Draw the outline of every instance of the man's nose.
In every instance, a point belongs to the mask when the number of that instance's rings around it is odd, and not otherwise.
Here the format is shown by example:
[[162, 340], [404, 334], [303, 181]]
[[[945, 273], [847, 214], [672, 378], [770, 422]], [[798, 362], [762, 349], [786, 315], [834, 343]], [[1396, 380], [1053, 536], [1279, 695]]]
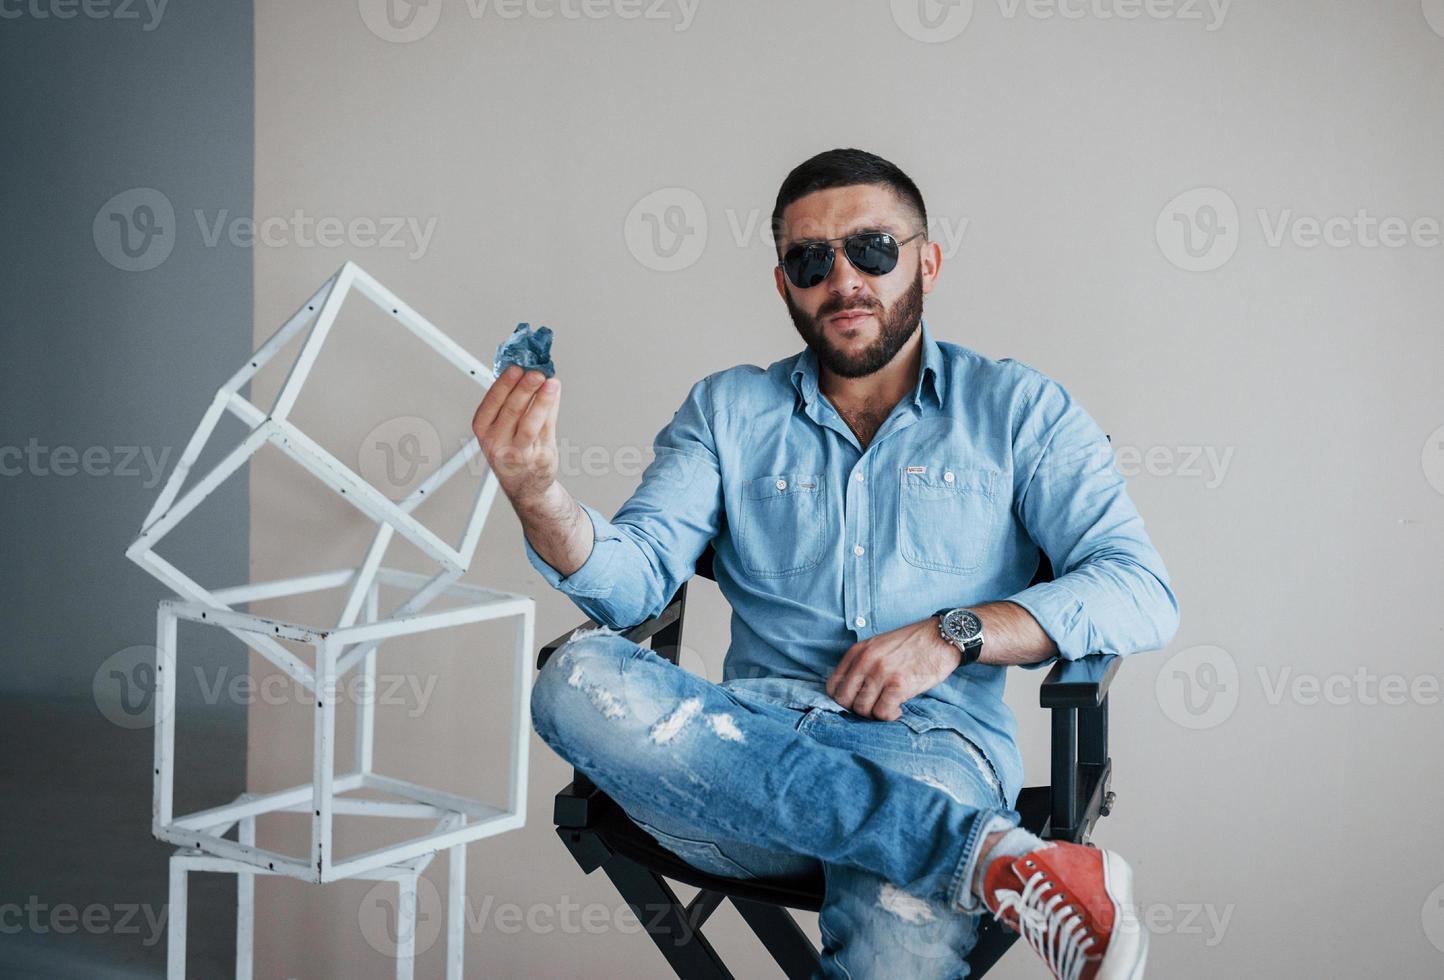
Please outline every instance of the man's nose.
[[850, 295], [857, 292], [863, 286], [863, 278], [847, 257], [839, 243], [835, 250], [833, 266], [826, 281], [829, 292], [839, 295]]

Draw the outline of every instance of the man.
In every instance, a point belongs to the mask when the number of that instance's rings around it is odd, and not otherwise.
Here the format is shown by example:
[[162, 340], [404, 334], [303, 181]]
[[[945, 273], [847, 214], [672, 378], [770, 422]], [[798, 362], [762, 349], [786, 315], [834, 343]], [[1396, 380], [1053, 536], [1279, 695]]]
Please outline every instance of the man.
[[[781, 186], [773, 217], [776, 288], [807, 348], [765, 369], [745, 364], [702, 378], [660, 434], [639, 488], [611, 520], [573, 498], [556, 480], [559, 379], [510, 367], [484, 397], [472, 426], [524, 528], [528, 560], [603, 628], [564, 644], [536, 679], [531, 705], [536, 731], [669, 849], [705, 871], [739, 877], [791, 876], [822, 865], [827, 886], [820, 921], [828, 977], [961, 977], [984, 908], [1020, 931], [1057, 977], [1115, 980], [1142, 976], [1147, 938], [1133, 917], [1130, 867], [1113, 852], [1040, 840], [1017, 826], [1022, 772], [1013, 716], [1002, 700], [1006, 667], [1164, 647], [1177, 629], [1177, 605], [1164, 568], [1114, 466], [1105, 435], [1059, 384], [1021, 364], [934, 339], [922, 318], [923, 296], [935, 287], [941, 264], [917, 186], [894, 164], [854, 149], [826, 151], [795, 168]], [[722, 683], [712, 684], [614, 633], [661, 611], [710, 541], [717, 583], [733, 609]], [[1042, 548], [1058, 573], [1054, 581], [1029, 587]]]

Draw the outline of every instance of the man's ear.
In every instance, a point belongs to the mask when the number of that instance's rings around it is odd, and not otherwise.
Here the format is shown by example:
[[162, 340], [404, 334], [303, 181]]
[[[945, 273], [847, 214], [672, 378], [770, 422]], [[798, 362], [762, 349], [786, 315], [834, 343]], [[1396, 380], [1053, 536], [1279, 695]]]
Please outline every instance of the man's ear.
[[922, 277], [922, 290], [924, 294], [930, 293], [940, 272], [942, 261], [941, 248], [937, 242], [929, 240], [923, 243], [919, 251], [920, 263], [920, 269]]
[[786, 302], [787, 298], [786, 285], [783, 269], [782, 271], [780, 264], [773, 267], [775, 285], [780, 297]]

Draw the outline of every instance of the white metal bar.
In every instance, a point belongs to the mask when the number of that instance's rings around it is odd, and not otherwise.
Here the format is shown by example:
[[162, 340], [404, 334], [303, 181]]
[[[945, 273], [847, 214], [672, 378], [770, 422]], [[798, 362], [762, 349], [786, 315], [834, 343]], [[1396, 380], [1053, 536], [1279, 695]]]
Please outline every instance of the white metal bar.
[[316, 592], [338, 587], [351, 581], [356, 574], [354, 569], [341, 569], [335, 571], [280, 580], [246, 584], [209, 591], [209, 596], [220, 605], [230, 606]]
[[307, 861], [264, 848], [246, 846], [222, 837], [198, 831], [185, 831], [161, 826], [155, 832], [156, 837], [180, 846], [200, 848], [217, 857], [228, 858], [285, 876], [314, 883], [320, 882], [315, 869]]
[[391, 523], [406, 538], [448, 570], [464, 571], [462, 556], [430, 530], [291, 423], [273, 418], [270, 424], [271, 442], [328, 486], [345, 496], [354, 506], [379, 523]]
[[374, 639], [378, 640], [519, 615], [535, 605], [532, 599], [523, 598], [495, 600], [435, 612], [419, 614], [401, 619], [389, 618], [378, 623], [358, 625], [331, 633], [330, 638], [342, 646]]
[[437, 832], [419, 837], [403, 845], [390, 847], [359, 855], [333, 865], [326, 881], [341, 880], [387, 864], [394, 864], [416, 855], [445, 849], [457, 844], [481, 839], [519, 828], [524, 824], [513, 814], [500, 814], [454, 830]]
[[[255, 870], [249, 867], [237, 873], [236, 980], [252, 980], [254, 965], [254, 910]], [[243, 845], [254, 847], [256, 834], [255, 817], [248, 817], [240, 821], [237, 840]]]
[[338, 277], [334, 273], [304, 304], [254, 352], [245, 365], [232, 376], [220, 390], [227, 394], [235, 392], [251, 380], [257, 372], [261, 369], [315, 317], [317, 308], [323, 306]]
[[498, 488], [498, 482], [494, 472], [489, 472], [478, 493], [467, 528], [458, 549], [458, 553], [466, 557], [468, 566], [474, 553]]
[[172, 822], [175, 743], [175, 728], [177, 623], [173, 610], [162, 604], [157, 613], [157, 657], [154, 678], [153, 706], [154, 718], [153, 826], [157, 827]]
[[[369, 774], [373, 769], [374, 748], [375, 699], [369, 696], [363, 704], [359, 705], [356, 734], [356, 757], [355, 768], [359, 773]], [[374, 647], [365, 656], [363, 664], [363, 675], [367, 692], [374, 692], [376, 680], [376, 652]], [[365, 612], [367, 622], [376, 622], [379, 617], [379, 587], [373, 582], [367, 593]], [[338, 665], [338, 675], [342, 672]]]
[[414, 967], [417, 890], [418, 875], [413, 873], [398, 879], [396, 975], [399, 980], [412, 980]]
[[517, 626], [517, 646], [513, 669], [513, 727], [507, 809], [519, 816], [524, 823], [526, 818], [530, 733], [530, 694], [532, 677], [531, 658], [534, 647], [535, 614], [534, 606], [526, 610]]
[[333, 285], [320, 309], [316, 314], [314, 323], [285, 381], [269, 414], [272, 419], [279, 421], [287, 419], [304, 383], [312, 368], [352, 285], [356, 266], [347, 261], [336, 274]]
[[464, 948], [465, 935], [464, 926], [464, 917], [466, 886], [466, 844], [458, 844], [449, 849], [448, 895], [448, 912], [447, 917], [448, 931], [446, 953], [446, 980], [463, 980]]
[[364, 785], [368, 788], [432, 805], [443, 811], [449, 811], [480, 819], [485, 819], [508, 812], [501, 808], [461, 796], [392, 777], [371, 773], [364, 776]]
[[316, 710], [314, 722], [313, 757], [313, 793], [312, 862], [323, 881], [333, 860], [333, 815], [335, 763], [336, 665], [337, 648], [330, 640], [324, 640], [316, 646]]
[[348, 263], [354, 274], [354, 287], [384, 310], [389, 310], [399, 322], [454, 366], [484, 387], [489, 388], [494, 379], [490, 369], [449, 337], [444, 334], [387, 288], [359, 267]]
[[267, 416], [263, 411], [238, 393], [230, 392], [226, 402], [226, 409], [253, 428], [264, 422]]
[[[171, 821], [168, 825], [184, 835], [207, 831], [212, 827], [248, 817], [284, 810], [294, 805], [309, 800], [312, 792], [312, 783], [303, 783], [289, 788], [264, 794], [243, 793], [230, 803], [184, 815]], [[363, 775], [355, 772], [334, 778], [334, 790], [339, 794], [362, 788], [364, 784]], [[180, 843], [184, 843], [187, 838], [182, 836]]]
[[[444, 593], [451, 582], [458, 578], [460, 573], [450, 572], [442, 572], [435, 576], [415, 594], [405, 601], [388, 615], [387, 622], [410, 615], [422, 609], [438, 596]], [[337, 676], [344, 676], [357, 662], [373, 653], [381, 640], [373, 640], [357, 646], [340, 659]], [[372, 619], [372, 623], [380, 622], [380, 619]]]
[[[483, 600], [498, 598], [530, 598], [523, 595], [454, 581], [445, 588], [444, 594], [464, 599]], [[428, 584], [434, 580], [435, 576], [405, 571], [383, 566], [378, 573], [380, 584], [401, 588], [417, 588]]]
[[383, 523], [378, 529], [361, 566], [356, 572], [341, 615], [337, 624], [338, 628], [343, 628], [354, 624], [361, 610], [362, 605], [371, 588], [382, 559], [394, 533], [394, 528], [389, 524]]
[[185, 980], [188, 892], [188, 872], [184, 865], [178, 864], [173, 856], [169, 865], [169, 904], [167, 928], [167, 980]]
[[[224, 610], [224, 604], [214, 601], [210, 593], [152, 551], [147, 551], [136, 559], [138, 563], [175, 592], [200, 608]], [[227, 627], [228, 632], [264, 656], [294, 679], [309, 689], [313, 683], [311, 670], [286, 648], [267, 635]], [[173, 603], [172, 607], [178, 609], [182, 606]]]
[[240, 468], [270, 435], [273, 427], [263, 423], [245, 437], [238, 445], [173, 505], [143, 529], [126, 554], [139, 547], [151, 548], [225, 480]]
[[185, 448], [179, 461], [167, 480], [155, 502], [142, 523], [142, 528], [148, 527], [171, 505], [184, 483], [185, 479], [213, 432], [224, 408], [227, 395], [222, 392], [218, 392], [202, 417]]

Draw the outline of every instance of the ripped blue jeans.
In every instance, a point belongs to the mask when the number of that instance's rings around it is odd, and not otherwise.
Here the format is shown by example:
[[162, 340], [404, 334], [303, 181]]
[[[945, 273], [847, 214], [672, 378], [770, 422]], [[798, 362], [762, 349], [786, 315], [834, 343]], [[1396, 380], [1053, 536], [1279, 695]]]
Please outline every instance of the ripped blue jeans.
[[966, 957], [976, 941], [981, 907], [970, 886], [985, 834], [1009, 829], [1019, 822], [988, 762], [970, 740], [950, 729], [919, 726], [873, 719], [844, 710], [793, 706], [699, 677], [620, 635], [601, 632], [573, 639], [558, 649], [533, 682], [531, 717], [536, 731], [558, 754], [585, 773], [661, 844], [703, 872], [738, 878], [790, 878], [822, 867], [826, 886], [820, 917], [823, 977], [966, 978]]

